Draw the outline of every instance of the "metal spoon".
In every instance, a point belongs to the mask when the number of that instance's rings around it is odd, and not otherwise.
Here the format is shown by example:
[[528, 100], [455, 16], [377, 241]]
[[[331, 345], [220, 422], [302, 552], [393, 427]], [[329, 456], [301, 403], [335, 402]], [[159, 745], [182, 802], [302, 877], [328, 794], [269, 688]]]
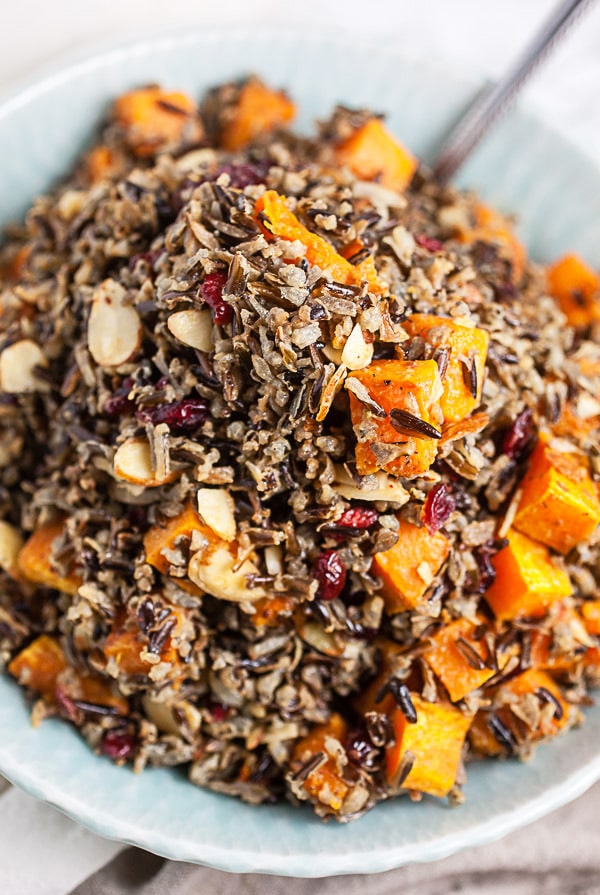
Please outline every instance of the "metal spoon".
[[563, 0], [543, 26], [521, 57], [502, 80], [481, 92], [469, 107], [445, 140], [432, 165], [434, 175], [440, 182], [447, 182], [461, 166], [489, 129], [508, 107], [537, 65], [547, 57], [579, 16], [592, 4], [595, 0]]

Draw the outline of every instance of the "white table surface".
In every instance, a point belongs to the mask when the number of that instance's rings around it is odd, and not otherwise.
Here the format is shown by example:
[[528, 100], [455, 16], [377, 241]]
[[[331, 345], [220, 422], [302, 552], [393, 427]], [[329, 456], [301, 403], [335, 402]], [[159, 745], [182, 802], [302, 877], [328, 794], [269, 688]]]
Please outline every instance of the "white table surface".
[[[600, 811], [599, 786], [571, 806], [496, 845], [465, 853], [428, 868], [410, 868], [366, 880], [356, 877], [343, 880], [290, 882], [254, 877], [236, 879], [220, 873], [161, 862], [131, 850], [98, 874], [82, 882], [118, 854], [119, 846], [99, 840], [54, 811], [11, 789], [0, 794], [0, 895], [65, 895], [81, 883], [76, 895], [119, 895], [123, 893], [186, 895], [221, 892], [302, 895], [314, 892], [377, 895], [391, 893], [438, 895], [448, 892], [525, 895], [600, 895], [600, 837], [597, 818]], [[229, 0], [222, 4], [193, 0], [3, 0], [0, 9], [0, 90], [11, 89], [64, 59], [111, 44], [174, 30], [224, 24], [285, 25], [312, 30], [347, 31], [393, 45], [412, 57], [434, 57], [477, 75], [497, 77], [527, 42], [528, 36], [555, 5], [554, 0], [351, 0], [287, 0]], [[600, 162], [600, 3], [596, 3], [527, 88], [525, 102]]]

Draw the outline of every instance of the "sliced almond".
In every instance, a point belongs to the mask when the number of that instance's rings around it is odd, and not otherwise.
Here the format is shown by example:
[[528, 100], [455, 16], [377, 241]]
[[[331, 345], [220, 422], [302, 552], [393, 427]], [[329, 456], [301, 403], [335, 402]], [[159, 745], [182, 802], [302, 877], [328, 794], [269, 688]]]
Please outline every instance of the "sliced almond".
[[319, 422], [324, 420], [330, 409], [336, 396], [343, 384], [348, 372], [346, 366], [343, 364], [335, 370], [330, 377], [323, 388], [321, 395], [318, 412], [315, 419]]
[[373, 358], [373, 343], [366, 343], [360, 324], [356, 323], [349, 336], [342, 351], [341, 360], [350, 370], [356, 370], [363, 369], [369, 365]]
[[333, 363], [338, 367], [342, 362], [342, 354], [341, 350], [333, 347], [332, 345], [326, 344], [322, 350], [323, 354], [327, 357], [327, 359]]
[[19, 577], [18, 555], [24, 543], [24, 540], [20, 533], [15, 527], [0, 519], [0, 567], [13, 578], [18, 579]]
[[168, 475], [160, 479], [153, 467], [150, 446], [145, 438], [131, 438], [120, 445], [115, 454], [113, 462], [114, 473], [116, 477], [130, 483], [147, 487], [156, 487], [174, 480], [179, 473], [175, 470], [171, 470]]
[[175, 312], [168, 317], [167, 325], [173, 336], [179, 341], [188, 346], [204, 352], [211, 352], [213, 348], [213, 328], [210, 310], [201, 310], [189, 309]]
[[96, 363], [104, 367], [115, 367], [127, 362], [133, 358], [140, 347], [142, 336], [142, 327], [140, 318], [134, 307], [125, 304], [126, 291], [120, 284], [108, 278], [99, 286], [94, 295], [88, 323], [87, 336], [89, 350]]
[[220, 537], [226, 541], [233, 541], [236, 536], [237, 529], [235, 517], [235, 507], [234, 502], [229, 492], [222, 488], [200, 488], [197, 495], [198, 510], [204, 522]]
[[381, 471], [363, 478], [359, 485], [340, 467], [336, 467], [335, 476], [335, 481], [332, 488], [343, 497], [350, 500], [354, 499], [366, 501], [390, 501], [401, 505], [406, 503], [409, 498], [409, 494], [398, 479]]
[[245, 560], [238, 569], [236, 557], [227, 543], [221, 541], [221, 545], [210, 545], [207, 549], [199, 551], [193, 555], [189, 562], [188, 571], [189, 578], [202, 589], [216, 598], [236, 602], [252, 602], [268, 595], [263, 587], [248, 588], [246, 578], [249, 574], [257, 574], [258, 568], [249, 560]]
[[47, 391], [49, 387], [48, 383], [35, 375], [35, 367], [47, 367], [47, 361], [39, 345], [30, 339], [24, 339], [14, 343], [3, 350], [0, 355], [0, 387], [2, 391], [13, 394], [28, 393], [40, 391]]

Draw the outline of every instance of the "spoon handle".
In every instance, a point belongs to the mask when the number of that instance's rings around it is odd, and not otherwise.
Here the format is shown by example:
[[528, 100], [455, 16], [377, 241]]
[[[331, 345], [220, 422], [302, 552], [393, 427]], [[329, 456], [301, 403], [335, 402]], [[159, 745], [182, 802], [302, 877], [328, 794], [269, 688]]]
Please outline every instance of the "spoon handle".
[[434, 175], [440, 182], [446, 182], [453, 176], [498, 117], [506, 110], [536, 66], [545, 59], [575, 21], [594, 0], [563, 0], [544, 24], [521, 57], [502, 80], [480, 92], [445, 140], [432, 165]]

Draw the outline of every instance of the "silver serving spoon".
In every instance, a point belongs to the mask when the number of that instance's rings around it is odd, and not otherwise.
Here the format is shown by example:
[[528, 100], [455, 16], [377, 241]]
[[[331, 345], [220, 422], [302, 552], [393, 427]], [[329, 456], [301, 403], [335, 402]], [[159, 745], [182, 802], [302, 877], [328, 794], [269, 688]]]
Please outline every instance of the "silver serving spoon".
[[475, 99], [446, 138], [432, 165], [434, 175], [440, 182], [447, 182], [461, 166], [489, 129], [512, 102], [536, 66], [547, 57], [577, 18], [592, 4], [595, 0], [563, 0], [539, 31], [522, 56], [508, 72], [506, 76], [496, 84], [484, 89]]

